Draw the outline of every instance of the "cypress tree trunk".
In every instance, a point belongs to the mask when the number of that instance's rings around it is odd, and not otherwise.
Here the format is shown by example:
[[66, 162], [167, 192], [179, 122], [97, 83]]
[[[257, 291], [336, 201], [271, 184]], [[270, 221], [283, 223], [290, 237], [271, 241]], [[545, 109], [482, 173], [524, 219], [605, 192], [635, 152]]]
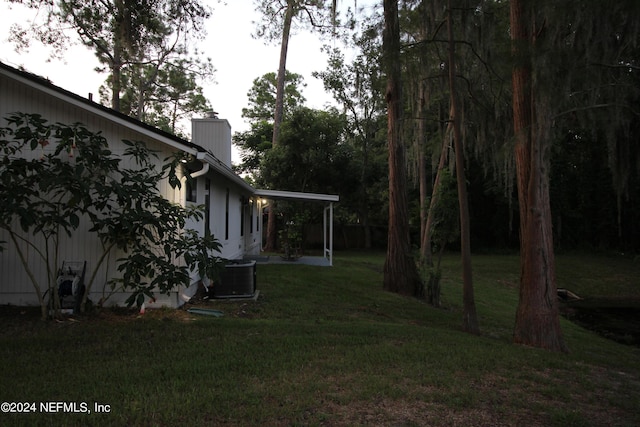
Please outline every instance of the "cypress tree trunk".
[[398, 12], [398, 0], [384, 0], [384, 16], [385, 26], [383, 34], [383, 61], [387, 76], [386, 98], [388, 111], [389, 191], [389, 222], [387, 251], [384, 268], [383, 289], [406, 295], [421, 295], [423, 291], [421, 281], [411, 251], [409, 229], [408, 204], [406, 191], [405, 148], [401, 139], [401, 129], [403, 116], [402, 111], [403, 106], [400, 65], [400, 46]]
[[555, 351], [567, 351], [560, 329], [550, 208], [548, 178], [548, 123], [544, 118], [545, 110], [542, 103], [536, 108], [531, 68], [531, 47], [534, 42], [533, 34], [529, 30], [533, 22], [532, 10], [526, 10], [526, 0], [510, 0], [510, 11], [512, 50], [516, 61], [512, 72], [516, 170], [517, 176], [518, 197], [520, 205], [520, 260], [521, 270], [519, 300], [514, 331], [514, 342]]
[[[429, 176], [427, 174], [427, 161], [425, 149], [426, 139], [426, 122], [425, 124], [426, 104], [426, 90], [424, 84], [420, 83], [419, 88], [418, 117], [418, 121], [416, 141], [418, 158], [418, 172], [419, 190], [420, 212], [420, 261], [422, 265], [429, 267], [433, 266], [431, 250], [431, 239], [428, 230], [430, 215], [429, 216], [430, 209], [427, 205], [428, 195]], [[433, 193], [435, 195], [435, 184]], [[438, 178], [436, 175], [436, 182]]]
[[451, 0], [447, 3], [449, 8], [447, 23], [449, 43], [449, 79], [451, 106], [451, 117], [453, 125], [453, 129], [456, 160], [456, 170], [459, 207], [462, 273], [463, 277], [463, 330], [475, 334], [480, 334], [476, 311], [473, 287], [470, 242], [470, 223], [466, 182], [463, 147], [461, 132], [460, 107], [459, 109], [455, 80], [455, 50], [453, 36], [453, 30]]
[[119, 112], [121, 108], [120, 101], [120, 93], [122, 89], [121, 77], [122, 73], [124, 47], [126, 38], [124, 16], [124, 5], [122, 0], [116, 0], [115, 3], [116, 15], [114, 19], [115, 22], [113, 52], [113, 60], [111, 66], [111, 88], [112, 92], [111, 107], [114, 110]]
[[442, 145], [436, 172], [436, 176], [433, 183], [431, 197], [429, 206], [427, 210], [427, 217], [423, 233], [421, 239], [421, 255], [424, 264], [429, 267], [433, 266], [433, 260], [431, 240], [433, 230], [434, 214], [435, 210], [440, 198], [440, 185], [442, 178], [442, 172], [444, 169], [448, 160], [448, 156], [449, 146], [447, 141], [450, 137], [450, 124], [449, 124], [443, 136]]

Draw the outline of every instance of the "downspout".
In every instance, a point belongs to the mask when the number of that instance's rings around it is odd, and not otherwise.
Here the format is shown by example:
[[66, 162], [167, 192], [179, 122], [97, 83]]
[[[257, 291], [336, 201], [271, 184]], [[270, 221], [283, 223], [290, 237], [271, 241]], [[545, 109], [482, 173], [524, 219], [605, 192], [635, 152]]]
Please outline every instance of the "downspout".
[[[210, 164], [207, 162], [203, 162], [203, 166], [202, 169], [190, 174], [191, 178], [196, 178], [204, 175], [209, 172]], [[187, 177], [183, 176], [180, 180], [182, 188], [186, 190], [181, 191], [181, 205], [186, 208], [186, 200], [187, 196], [186, 187], [186, 183]], [[178, 307], [189, 301], [191, 297], [187, 296], [184, 292], [178, 291], [176, 294], [177, 301], [176, 303]], [[200, 153], [197, 154], [197, 159], [202, 161], [200, 157]], [[193, 283], [190, 284], [193, 285]]]
[[210, 164], [208, 163], [204, 163], [203, 168], [191, 174], [192, 179], [193, 178], [196, 178], [206, 174], [209, 170]]

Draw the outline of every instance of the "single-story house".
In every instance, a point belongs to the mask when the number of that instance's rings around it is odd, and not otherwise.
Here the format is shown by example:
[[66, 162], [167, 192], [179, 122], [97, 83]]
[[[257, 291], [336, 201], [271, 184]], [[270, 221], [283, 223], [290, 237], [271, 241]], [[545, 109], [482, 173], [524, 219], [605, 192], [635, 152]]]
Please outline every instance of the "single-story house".
[[[330, 265], [332, 258], [332, 240], [333, 203], [339, 201], [336, 195], [301, 193], [255, 189], [231, 169], [231, 127], [228, 121], [212, 114], [208, 117], [192, 119], [192, 139], [188, 141], [158, 129], [92, 101], [91, 96], [85, 98], [54, 85], [42, 77], [0, 63], [0, 126], [7, 126], [5, 118], [15, 112], [40, 114], [51, 123], [58, 122], [68, 124], [79, 122], [95, 133], [99, 131], [107, 138], [112, 153], [122, 153], [125, 148], [122, 140], [143, 141], [150, 148], [158, 152], [159, 162], [178, 151], [190, 155], [196, 165], [191, 172], [195, 185], [182, 185], [180, 189], [175, 189], [165, 183], [160, 190], [162, 195], [171, 201], [185, 206], [192, 203], [205, 205], [205, 219], [187, 225], [203, 234], [206, 227], [222, 243], [221, 258], [236, 259], [259, 255], [262, 247], [262, 213], [267, 200], [285, 199], [294, 200], [317, 201], [325, 206], [325, 256]], [[37, 299], [32, 285], [5, 231], [0, 230], [0, 241], [8, 242], [0, 256], [0, 304], [28, 305], [37, 304]], [[87, 261], [87, 271], [96, 264], [101, 242], [86, 230], [81, 238], [77, 234], [61, 243], [60, 260]], [[169, 296], [162, 296], [154, 303], [148, 302], [146, 306], [179, 306], [194, 293], [200, 277], [193, 277], [192, 285], [185, 289], [178, 289]], [[115, 263], [116, 255], [98, 273], [98, 277], [104, 278], [103, 283], [94, 283], [89, 298], [97, 302], [108, 289], [104, 289], [108, 279], [117, 273]], [[128, 295], [113, 295], [109, 301], [120, 304]], [[46, 277], [46, 271], [35, 269], [34, 274], [40, 281]]]

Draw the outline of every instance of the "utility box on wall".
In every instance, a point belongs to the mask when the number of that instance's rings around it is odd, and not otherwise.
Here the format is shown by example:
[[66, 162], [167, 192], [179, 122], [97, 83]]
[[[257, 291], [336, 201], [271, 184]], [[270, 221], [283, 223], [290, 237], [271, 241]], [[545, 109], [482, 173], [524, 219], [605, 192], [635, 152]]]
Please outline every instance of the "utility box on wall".
[[226, 264], [224, 269], [220, 274], [219, 280], [213, 286], [211, 298], [222, 298], [253, 297], [256, 291], [256, 284], [257, 280], [256, 273], [256, 261], [246, 261], [241, 260], [237, 261], [231, 261]]

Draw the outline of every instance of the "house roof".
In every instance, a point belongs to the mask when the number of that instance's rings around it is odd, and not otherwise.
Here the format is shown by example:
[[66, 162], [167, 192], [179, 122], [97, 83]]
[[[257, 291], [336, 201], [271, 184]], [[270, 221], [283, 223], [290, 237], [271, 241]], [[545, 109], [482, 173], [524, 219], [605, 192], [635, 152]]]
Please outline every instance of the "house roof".
[[55, 85], [45, 78], [10, 66], [0, 62], [0, 73], [29, 86], [36, 88], [41, 91], [125, 127], [129, 128], [175, 148], [191, 154], [215, 171], [240, 187], [244, 190], [265, 198], [274, 199], [301, 200], [324, 202], [337, 202], [339, 197], [334, 195], [267, 190], [256, 190], [230, 168], [203, 147], [147, 124], [134, 118], [88, 99]]
[[159, 129], [127, 115], [114, 110], [55, 85], [45, 78], [29, 72], [15, 68], [0, 62], [0, 73], [4, 74], [29, 86], [37, 88], [43, 92], [74, 105], [89, 111], [116, 123], [132, 128], [141, 133], [152, 137], [176, 148], [178, 148], [193, 154], [197, 152], [205, 152], [206, 150], [199, 146], [174, 135]]
[[122, 126], [126, 127], [165, 144], [193, 155], [199, 160], [209, 164], [213, 170], [220, 174], [246, 191], [253, 193], [254, 189], [232, 170], [204, 148], [198, 145], [138, 120], [69, 91], [53, 84], [49, 80], [35, 74], [20, 70], [0, 62], [0, 73], [10, 78], [37, 89], [47, 94], [76, 106]]

